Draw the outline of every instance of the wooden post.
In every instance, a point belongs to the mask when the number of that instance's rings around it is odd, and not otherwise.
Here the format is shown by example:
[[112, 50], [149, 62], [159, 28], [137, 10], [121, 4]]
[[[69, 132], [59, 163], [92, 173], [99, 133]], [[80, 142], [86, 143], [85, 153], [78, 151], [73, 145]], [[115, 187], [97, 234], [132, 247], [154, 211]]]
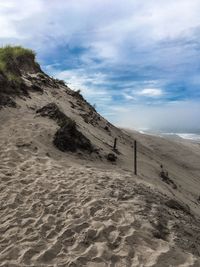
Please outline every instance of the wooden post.
[[117, 137], [116, 139], [115, 137], [114, 142], [113, 150], [116, 150], [117, 142]]
[[134, 144], [134, 174], [137, 175], [137, 142], [135, 139]]

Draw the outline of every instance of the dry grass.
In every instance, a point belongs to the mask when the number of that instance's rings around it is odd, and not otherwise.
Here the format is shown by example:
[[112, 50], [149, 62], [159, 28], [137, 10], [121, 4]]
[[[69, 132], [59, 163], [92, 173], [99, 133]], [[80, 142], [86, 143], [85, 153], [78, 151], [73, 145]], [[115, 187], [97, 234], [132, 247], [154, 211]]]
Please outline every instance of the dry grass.
[[1, 47], [0, 50], [0, 72], [1, 72], [7, 77], [8, 81], [13, 81], [11, 82], [19, 83], [20, 81], [20, 79], [13, 70], [13, 63], [16, 63], [19, 58], [24, 56], [33, 58], [34, 60], [35, 58], [35, 54], [32, 50], [23, 48], [24, 47], [18, 46], [14, 46], [6, 45], [8, 46]]

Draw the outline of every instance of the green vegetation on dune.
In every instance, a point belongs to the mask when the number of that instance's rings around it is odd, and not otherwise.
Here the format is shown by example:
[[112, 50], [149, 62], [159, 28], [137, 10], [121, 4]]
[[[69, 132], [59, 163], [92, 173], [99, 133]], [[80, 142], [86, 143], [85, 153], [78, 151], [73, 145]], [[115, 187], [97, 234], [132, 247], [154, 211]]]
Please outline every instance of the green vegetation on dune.
[[6, 77], [8, 81], [18, 82], [20, 81], [21, 71], [26, 65], [26, 68], [30, 67], [30, 68], [34, 69], [38, 68], [39, 71], [39, 66], [35, 61], [35, 52], [30, 49], [26, 49], [20, 46], [12, 46], [8, 45], [1, 48], [0, 49], [0, 72]]
[[0, 59], [1, 63], [2, 61], [6, 62], [10, 59], [16, 59], [21, 56], [28, 56], [35, 57], [35, 52], [30, 49], [27, 49], [20, 46], [14, 46], [6, 45], [8, 46], [1, 47], [0, 50]]
[[0, 109], [2, 105], [10, 105], [11, 101], [15, 101], [9, 97], [19, 95], [28, 95], [27, 85], [24, 83], [23, 76], [29, 73], [42, 73], [39, 64], [35, 60], [35, 54], [32, 50], [24, 48], [20, 46], [12, 46], [8, 45], [0, 48]]

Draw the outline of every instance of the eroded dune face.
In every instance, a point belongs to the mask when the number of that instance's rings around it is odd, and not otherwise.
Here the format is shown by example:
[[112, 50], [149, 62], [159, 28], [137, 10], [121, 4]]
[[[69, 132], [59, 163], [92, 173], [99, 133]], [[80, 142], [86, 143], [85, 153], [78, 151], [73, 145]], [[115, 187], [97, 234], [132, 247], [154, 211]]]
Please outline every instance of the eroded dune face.
[[[200, 266], [200, 204], [199, 200], [200, 190], [200, 150], [198, 144], [176, 142], [154, 137], [141, 135], [137, 133], [127, 133], [115, 127], [99, 115], [92, 106], [87, 103], [78, 92], [72, 91], [60, 81], [55, 80], [40, 72], [25, 71], [20, 75], [27, 93], [8, 97], [16, 105], [2, 105], [0, 112], [0, 266], [88, 266], [92, 267], [163, 266]], [[67, 140], [76, 144], [76, 149], [60, 151], [53, 141], [57, 132], [68, 125], [69, 121], [73, 131], [67, 129], [64, 136], [65, 140], [60, 139], [61, 145], [66, 144]], [[136, 138], [138, 142], [138, 176], [133, 175], [133, 142]], [[160, 165], [163, 165], [164, 173], [168, 172], [168, 180], [160, 176]], [[111, 152], [115, 157], [115, 162], [110, 162], [106, 159]], [[117, 149], [113, 150], [114, 138], [117, 138]], [[45, 115], [37, 111], [43, 109]]]

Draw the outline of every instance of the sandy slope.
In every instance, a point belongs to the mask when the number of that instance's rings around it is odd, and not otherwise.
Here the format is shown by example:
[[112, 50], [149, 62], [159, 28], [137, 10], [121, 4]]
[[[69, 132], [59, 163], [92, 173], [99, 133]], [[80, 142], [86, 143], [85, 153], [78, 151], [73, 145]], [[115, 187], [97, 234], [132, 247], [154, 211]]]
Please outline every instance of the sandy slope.
[[[114, 127], [101, 117], [97, 124], [86, 123], [81, 115], [88, 112], [88, 106], [70, 95], [63, 86], [58, 89], [44, 86], [44, 94], [32, 93], [31, 98], [17, 99], [19, 108], [5, 108], [0, 111], [0, 231], [0, 266], [84, 266], [97, 267], [169, 266], [200, 266], [200, 204], [198, 200], [200, 193], [200, 150], [198, 145], [149, 136], [141, 135], [135, 132], [126, 133]], [[47, 118], [42, 118], [36, 114], [36, 110], [51, 102], [56, 102], [64, 113], [76, 120], [80, 130], [84, 133], [99, 150], [99, 154], [94, 153], [90, 154], [79, 152], [75, 155], [58, 151], [52, 144], [52, 139], [58, 126], [55, 122]], [[114, 137], [118, 137], [118, 149], [120, 153], [116, 164], [107, 163], [106, 154], [111, 152]], [[138, 139], [138, 176], [133, 176], [133, 139]], [[168, 170], [170, 178], [176, 185], [177, 189], [161, 180], [159, 176], [161, 163]], [[109, 131], [104, 129], [105, 125], [109, 125]], [[178, 202], [171, 202], [172, 198]]]
[[[24, 155], [24, 148], [14, 151], [8, 148], [4, 153], [5, 160], [1, 163], [1, 219], [1, 254], [0, 258], [1, 266], [20, 266], [24, 265], [45, 266], [199, 266], [200, 262], [194, 254], [199, 253], [192, 247], [187, 253], [182, 250], [190, 248], [200, 227], [197, 220], [192, 221], [189, 215], [182, 211], [175, 211], [165, 205], [168, 198], [161, 194], [157, 190], [142, 183], [129, 172], [117, 172], [98, 169], [88, 166], [83, 167], [69, 166], [65, 169], [57, 163], [46, 157], [38, 157], [33, 153], [28, 157]], [[18, 160], [14, 165], [9, 159], [14, 152]]]

